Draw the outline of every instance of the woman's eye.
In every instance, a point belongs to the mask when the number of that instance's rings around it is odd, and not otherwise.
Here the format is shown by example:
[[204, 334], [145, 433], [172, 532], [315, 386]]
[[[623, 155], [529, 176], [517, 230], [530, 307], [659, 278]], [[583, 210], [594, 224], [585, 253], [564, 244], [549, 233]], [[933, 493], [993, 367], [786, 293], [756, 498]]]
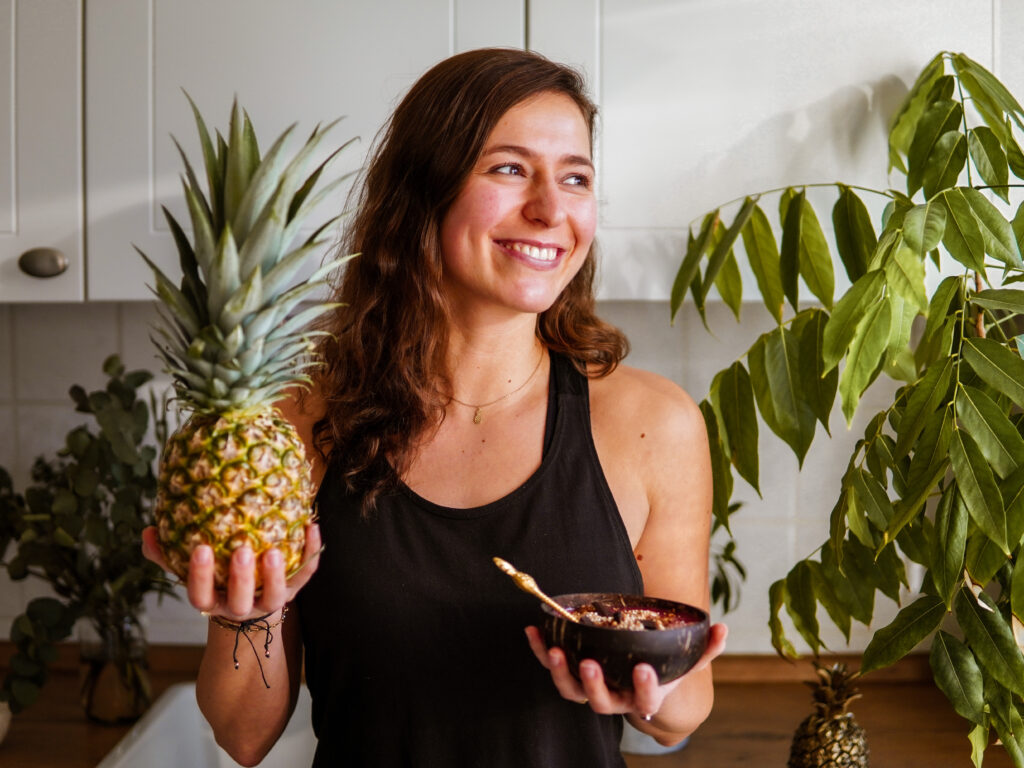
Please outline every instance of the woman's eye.
[[522, 166], [516, 163], [507, 163], [498, 166], [492, 169], [492, 172], [507, 175], [523, 175], [523, 170]]
[[589, 188], [592, 182], [590, 177], [588, 175], [580, 173], [581, 174], [573, 174], [566, 178], [566, 183], [572, 186], [577, 186], [585, 188]]

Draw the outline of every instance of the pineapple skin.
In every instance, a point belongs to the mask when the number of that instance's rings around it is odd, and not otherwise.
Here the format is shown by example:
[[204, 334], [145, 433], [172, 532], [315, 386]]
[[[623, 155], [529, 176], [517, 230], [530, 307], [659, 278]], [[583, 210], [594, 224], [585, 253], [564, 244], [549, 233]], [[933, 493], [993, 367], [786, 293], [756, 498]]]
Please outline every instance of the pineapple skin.
[[869, 768], [869, 753], [864, 730], [854, 719], [852, 713], [844, 713], [824, 720], [816, 715], [810, 715], [801, 723], [794, 735], [787, 768]]
[[245, 413], [195, 414], [169, 438], [160, 462], [155, 514], [159, 541], [168, 566], [180, 578], [186, 581], [191, 552], [203, 543], [213, 547], [216, 589], [226, 589], [232, 551], [248, 543], [254, 553], [254, 576], [257, 590], [263, 583], [258, 565], [260, 555], [274, 546], [282, 552], [286, 574], [291, 575], [301, 566], [306, 525], [313, 520], [311, 475], [304, 444], [293, 425], [273, 409]]

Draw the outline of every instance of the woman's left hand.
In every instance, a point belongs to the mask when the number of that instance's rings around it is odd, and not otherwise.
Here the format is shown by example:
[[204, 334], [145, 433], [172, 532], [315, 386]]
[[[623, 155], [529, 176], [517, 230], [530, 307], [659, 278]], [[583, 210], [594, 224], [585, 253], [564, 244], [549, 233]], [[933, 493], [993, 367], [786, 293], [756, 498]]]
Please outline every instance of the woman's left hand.
[[537, 627], [527, 627], [526, 631], [531, 649], [541, 664], [550, 671], [553, 682], [563, 698], [587, 705], [599, 714], [634, 714], [644, 720], [658, 713], [666, 697], [689, 675], [704, 669], [724, 650], [727, 628], [723, 623], [710, 626], [707, 648], [687, 675], [660, 686], [655, 671], [648, 663], [637, 664], [633, 671], [633, 691], [610, 690], [605, 683], [600, 665], [593, 659], [581, 660], [579, 667], [581, 680], [577, 680], [569, 670], [564, 652], [558, 647], [547, 648]]

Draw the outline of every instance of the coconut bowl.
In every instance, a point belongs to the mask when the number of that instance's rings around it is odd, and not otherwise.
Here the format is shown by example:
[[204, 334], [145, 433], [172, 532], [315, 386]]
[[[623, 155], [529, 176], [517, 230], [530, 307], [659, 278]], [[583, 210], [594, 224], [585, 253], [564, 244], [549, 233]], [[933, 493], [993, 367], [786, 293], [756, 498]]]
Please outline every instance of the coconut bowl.
[[655, 669], [660, 685], [669, 682], [688, 672], [704, 652], [708, 641], [709, 617], [705, 611], [691, 605], [648, 596], [613, 593], [577, 593], [554, 596], [554, 600], [572, 613], [581, 607], [597, 603], [619, 609], [651, 609], [680, 623], [661, 629], [626, 629], [608, 626], [592, 626], [567, 620], [545, 604], [541, 606], [543, 613], [542, 632], [547, 645], [562, 648], [571, 672], [579, 680], [579, 662], [585, 659], [593, 659], [601, 665], [607, 687], [619, 690], [632, 690], [632, 670], [637, 663], [648, 663]]

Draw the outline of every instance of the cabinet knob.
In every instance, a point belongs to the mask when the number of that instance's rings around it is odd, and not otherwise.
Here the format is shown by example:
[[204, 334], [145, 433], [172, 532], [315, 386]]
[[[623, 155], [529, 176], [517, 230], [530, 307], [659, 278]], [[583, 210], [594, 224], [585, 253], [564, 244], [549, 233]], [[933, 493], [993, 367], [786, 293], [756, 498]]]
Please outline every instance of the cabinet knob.
[[22, 272], [33, 277], [42, 278], [54, 277], [63, 273], [68, 268], [68, 261], [64, 253], [54, 248], [44, 247], [29, 249], [20, 255], [18, 265]]

